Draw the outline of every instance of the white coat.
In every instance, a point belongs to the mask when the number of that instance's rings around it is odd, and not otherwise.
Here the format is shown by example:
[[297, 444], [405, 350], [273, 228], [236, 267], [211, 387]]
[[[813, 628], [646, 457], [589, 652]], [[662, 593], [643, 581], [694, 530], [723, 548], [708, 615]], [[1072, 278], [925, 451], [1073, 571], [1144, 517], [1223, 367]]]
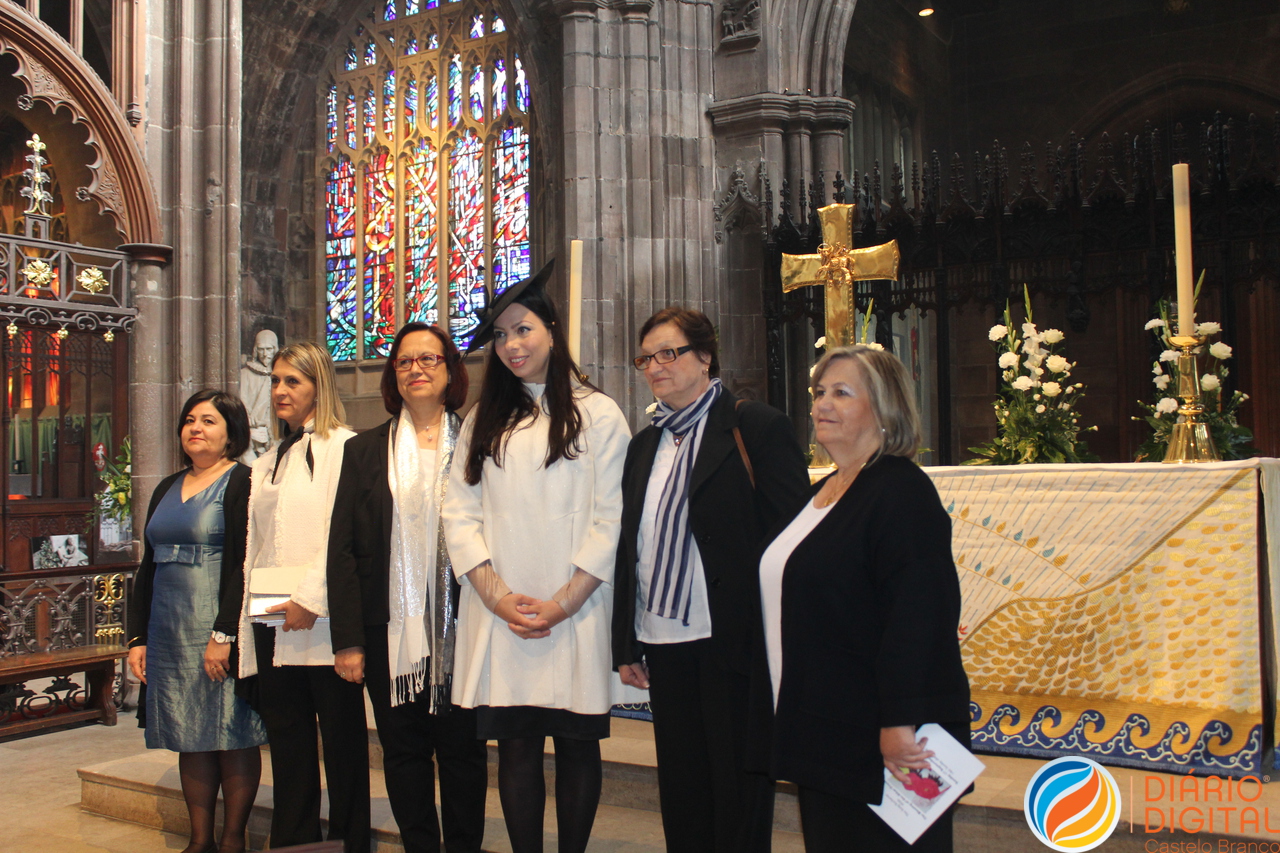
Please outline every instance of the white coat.
[[[621, 521], [621, 477], [630, 431], [619, 407], [606, 395], [581, 388], [577, 402], [583, 418], [579, 457], [543, 468], [547, 452], [549, 419], [543, 413], [521, 424], [508, 438], [501, 468], [487, 459], [479, 485], [465, 483], [465, 457], [474, 425], [474, 410], [463, 425], [443, 512], [448, 548], [461, 585], [453, 682], [453, 702], [463, 707], [523, 705], [564, 709], [583, 714], [602, 714], [611, 710], [614, 675], [611, 661], [612, 581]], [[547, 600], [580, 568], [603, 582], [575, 615], [552, 628], [548, 638], [527, 640], [514, 635], [505, 622], [490, 612], [464, 574], [487, 560], [512, 591]], [[539, 398], [543, 386], [525, 386]]]
[[[296, 571], [300, 579], [290, 599], [323, 619], [310, 630], [285, 632], [276, 628], [274, 665], [333, 665], [334, 659], [328, 620], [327, 579], [328, 534], [341, 467], [345, 442], [356, 434], [347, 428], [336, 428], [325, 437], [307, 436], [292, 446], [287, 453], [278, 481], [279, 489], [270, 529], [260, 529], [255, 520], [255, 508], [274, 469], [279, 445], [255, 460], [252, 466], [245, 581], [240, 630], [239, 677], [257, 674], [255, 647], [248, 610], [250, 581], [255, 568], [288, 567]], [[272, 537], [277, 566], [262, 566], [263, 544], [267, 536]], [[305, 457], [309, 441], [315, 470], [309, 472]]]

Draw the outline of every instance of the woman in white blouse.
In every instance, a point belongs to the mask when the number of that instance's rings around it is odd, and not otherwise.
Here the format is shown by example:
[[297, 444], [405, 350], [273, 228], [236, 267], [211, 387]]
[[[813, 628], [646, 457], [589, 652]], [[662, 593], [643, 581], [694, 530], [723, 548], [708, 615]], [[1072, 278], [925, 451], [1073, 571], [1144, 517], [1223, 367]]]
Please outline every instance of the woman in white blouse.
[[266, 726], [271, 749], [274, 801], [270, 838], [272, 848], [322, 841], [319, 820], [321, 792], [316, 722], [323, 742], [329, 802], [329, 839], [344, 839], [347, 853], [363, 853], [371, 848], [367, 729], [361, 685], [343, 680], [335, 671], [329, 626], [326, 574], [328, 527], [341, 467], [344, 444], [354, 433], [344, 425], [345, 411], [337, 393], [332, 362], [326, 350], [308, 341], [282, 348], [273, 361], [271, 375], [273, 411], [284, 433], [275, 449], [255, 460], [252, 473], [244, 607], [241, 620], [240, 676], [258, 675], [256, 707]]
[[452, 563], [462, 582], [453, 683], [454, 703], [477, 710], [478, 736], [499, 741], [499, 794], [514, 853], [541, 853], [545, 794], [543, 755], [547, 735], [555, 741], [557, 821], [560, 853], [585, 850], [598, 803], [602, 779], [599, 740], [608, 736], [613, 682], [609, 645], [613, 573], [621, 509], [620, 479], [630, 429], [612, 399], [582, 381], [544, 288], [551, 266], [510, 289], [497, 300], [474, 335], [471, 350], [494, 338], [479, 402], [464, 424], [443, 512]]

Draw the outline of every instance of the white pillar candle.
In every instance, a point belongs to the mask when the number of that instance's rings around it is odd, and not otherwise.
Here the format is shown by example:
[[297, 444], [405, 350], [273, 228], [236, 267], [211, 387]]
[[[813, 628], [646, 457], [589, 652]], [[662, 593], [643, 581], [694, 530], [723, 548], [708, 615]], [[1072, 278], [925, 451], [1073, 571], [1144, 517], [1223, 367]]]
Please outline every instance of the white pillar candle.
[[576, 364], [581, 364], [582, 295], [583, 241], [572, 239], [570, 249], [568, 333], [569, 354]]
[[1189, 166], [1183, 162], [1172, 167], [1175, 238], [1175, 260], [1177, 291], [1178, 335], [1190, 336], [1195, 334], [1194, 313], [1194, 298], [1189, 177]]

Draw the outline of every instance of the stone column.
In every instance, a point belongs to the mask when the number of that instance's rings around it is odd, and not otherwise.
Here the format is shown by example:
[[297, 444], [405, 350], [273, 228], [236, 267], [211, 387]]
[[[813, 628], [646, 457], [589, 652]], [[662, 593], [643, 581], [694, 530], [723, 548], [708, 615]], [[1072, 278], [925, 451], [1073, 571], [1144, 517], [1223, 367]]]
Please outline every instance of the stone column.
[[[177, 445], [174, 439], [178, 409], [175, 400], [169, 330], [173, 304], [170, 299], [164, 270], [173, 252], [172, 247], [143, 244], [131, 244], [119, 247], [132, 256], [131, 287], [133, 304], [140, 311], [131, 333], [132, 370], [128, 378], [130, 409], [129, 418], [132, 449], [132, 470], [135, 512], [144, 513], [156, 484], [177, 468]], [[143, 516], [135, 518], [135, 533], [140, 539]]]
[[837, 171], [844, 172], [844, 139], [854, 115], [854, 103], [843, 98], [825, 97], [815, 99], [815, 115], [813, 141], [815, 172], [821, 172], [826, 185], [826, 196], [830, 201], [831, 185]]
[[148, 58], [147, 117], [163, 117], [163, 125], [149, 121], [146, 130], [146, 152], [158, 193], [161, 221], [166, 239], [177, 247], [172, 266], [163, 273], [173, 305], [168, 309], [160, 344], [173, 369], [174, 396], [180, 398], [202, 387], [233, 388], [238, 378], [240, 343], [239, 317], [240, 243], [240, 163], [241, 6], [224, 0], [178, 0], [174, 3], [147, 5]]

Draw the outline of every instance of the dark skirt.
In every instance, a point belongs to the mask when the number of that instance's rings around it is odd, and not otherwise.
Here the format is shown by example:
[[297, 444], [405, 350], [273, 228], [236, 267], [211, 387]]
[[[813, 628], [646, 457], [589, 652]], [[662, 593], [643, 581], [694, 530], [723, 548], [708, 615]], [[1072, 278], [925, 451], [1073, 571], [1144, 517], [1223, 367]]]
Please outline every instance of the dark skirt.
[[477, 720], [477, 736], [483, 740], [497, 740], [551, 736], [579, 740], [600, 740], [610, 736], [610, 717], [608, 713], [591, 715], [577, 713], [564, 709], [529, 706], [480, 706], [476, 708]]

